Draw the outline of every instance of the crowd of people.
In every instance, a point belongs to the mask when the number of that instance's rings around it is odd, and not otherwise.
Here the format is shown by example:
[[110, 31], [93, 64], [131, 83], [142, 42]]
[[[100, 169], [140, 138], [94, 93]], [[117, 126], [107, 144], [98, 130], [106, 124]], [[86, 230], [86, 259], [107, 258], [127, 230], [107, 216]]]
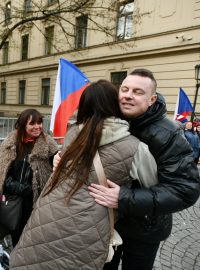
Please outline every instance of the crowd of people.
[[[122, 270], [151, 270], [161, 241], [169, 237], [172, 227], [172, 214], [191, 206], [199, 199], [200, 189], [200, 182], [197, 164], [199, 157], [199, 143], [200, 125], [193, 129], [192, 124], [186, 123], [184, 130], [173, 121], [168, 119], [166, 115], [166, 104], [162, 95], [157, 92], [157, 82], [152, 72], [145, 69], [136, 69], [125, 78], [118, 92], [113, 84], [105, 80], [100, 80], [89, 85], [82, 94], [79, 104], [76, 120], [67, 133], [62, 151], [58, 154], [58, 147], [52, 137], [43, 131], [42, 116], [36, 109], [28, 109], [21, 113], [15, 125], [15, 131], [11, 132], [0, 146], [0, 191], [4, 194], [13, 194], [23, 197], [23, 214], [19, 228], [15, 231], [10, 232], [14, 247], [10, 259], [10, 269], [15, 270], [85, 269], [98, 270], [106, 269], [117, 270], [122, 259]], [[106, 263], [111, 233], [110, 229], [108, 208], [114, 208], [115, 227], [124, 242], [116, 251], [111, 262]], [[107, 179], [107, 186], [100, 186], [93, 162], [97, 149], [99, 153]], [[24, 182], [26, 189], [18, 188]], [[196, 152], [198, 147], [198, 156]]]

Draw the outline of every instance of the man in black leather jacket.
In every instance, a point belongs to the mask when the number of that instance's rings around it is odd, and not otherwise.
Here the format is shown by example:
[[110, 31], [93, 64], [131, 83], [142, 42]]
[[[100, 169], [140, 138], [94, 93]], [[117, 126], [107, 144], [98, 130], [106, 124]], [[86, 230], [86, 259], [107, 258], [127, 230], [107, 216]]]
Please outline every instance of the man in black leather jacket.
[[[135, 187], [131, 189], [125, 186], [119, 186], [108, 180], [109, 188], [93, 184], [89, 189], [90, 193], [98, 203], [111, 208], [118, 208], [119, 218], [115, 226], [122, 237], [123, 243], [122, 269], [127, 270], [131, 269], [138, 270], [148, 270], [152, 269], [153, 265], [160, 242], [168, 237], [172, 228], [172, 213], [182, 210], [193, 205], [198, 199], [200, 192], [200, 184], [199, 175], [196, 164], [194, 163], [192, 150], [184, 136], [183, 131], [178, 125], [166, 117], [166, 105], [163, 97], [156, 93], [156, 81], [152, 73], [145, 69], [136, 69], [124, 79], [119, 92], [119, 101], [121, 110], [125, 116], [130, 119], [130, 129], [131, 133], [147, 144], [157, 163], [159, 184], [148, 189], [143, 187]], [[105, 269], [118, 269], [118, 264], [120, 259], [121, 251], [120, 248], [116, 253], [112, 262], [105, 265]]]

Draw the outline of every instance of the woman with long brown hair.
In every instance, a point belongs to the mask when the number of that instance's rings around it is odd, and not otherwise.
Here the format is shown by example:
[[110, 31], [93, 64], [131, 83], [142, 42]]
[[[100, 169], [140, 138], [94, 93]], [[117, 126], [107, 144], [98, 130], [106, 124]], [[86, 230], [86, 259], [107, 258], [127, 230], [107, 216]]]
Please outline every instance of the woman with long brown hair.
[[[122, 117], [118, 103], [118, 96], [116, 88], [109, 82], [105, 80], [101, 80], [90, 84], [83, 93], [80, 100], [76, 124], [71, 127], [67, 135], [67, 147], [64, 151], [60, 163], [40, 196], [19, 242], [15, 249], [11, 255], [11, 269], [18, 269], [23, 270], [31, 268], [33, 270], [39, 269], [43, 270], [58, 269], [62, 270], [66, 269], [71, 270], [79, 269], [98, 270], [103, 269], [107, 256], [110, 237], [110, 226], [108, 216], [108, 210], [95, 202], [88, 192], [88, 185], [99, 182], [93, 166], [93, 159], [98, 149], [105, 172], [107, 178], [115, 180], [119, 185], [124, 184], [131, 185], [141, 179], [134, 179], [134, 172], [137, 166], [143, 162], [146, 170], [146, 174], [151, 175], [156, 182], [156, 168], [155, 163], [147, 147], [136, 138], [130, 135], [128, 123], [120, 117]], [[129, 177], [131, 169], [133, 178]]]
[[55, 141], [43, 131], [43, 117], [40, 112], [34, 109], [27, 109], [20, 114], [15, 124], [15, 130], [10, 133], [0, 146], [0, 191], [7, 195], [17, 195], [23, 197], [22, 210], [22, 214], [20, 222], [16, 230], [10, 232], [13, 246], [17, 244], [22, 231], [31, 213], [33, 206], [50, 175], [52, 171], [52, 164], [50, 164], [50, 158], [58, 151], [58, 147]]

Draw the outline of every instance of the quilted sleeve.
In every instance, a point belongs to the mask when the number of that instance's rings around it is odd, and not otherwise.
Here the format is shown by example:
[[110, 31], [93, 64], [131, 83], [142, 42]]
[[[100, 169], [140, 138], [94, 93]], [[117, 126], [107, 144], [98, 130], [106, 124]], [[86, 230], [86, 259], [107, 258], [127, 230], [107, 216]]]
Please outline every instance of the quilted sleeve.
[[150, 152], [147, 145], [144, 143], [140, 142], [138, 146], [138, 148], [135, 154], [132, 162], [132, 166], [130, 171], [130, 175], [132, 179], [134, 179], [138, 180], [141, 186], [141, 187], [145, 187], [147, 188], [151, 186], [155, 185], [158, 183], [157, 170], [157, 165], [155, 160], [153, 156]]

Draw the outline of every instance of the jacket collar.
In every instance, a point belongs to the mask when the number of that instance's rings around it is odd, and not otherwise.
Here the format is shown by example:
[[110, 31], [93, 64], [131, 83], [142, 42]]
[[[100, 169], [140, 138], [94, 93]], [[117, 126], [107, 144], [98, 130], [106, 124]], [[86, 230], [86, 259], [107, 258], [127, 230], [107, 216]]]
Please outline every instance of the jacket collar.
[[135, 127], [142, 127], [159, 120], [164, 118], [165, 116], [166, 118], [166, 112], [167, 112], [165, 100], [163, 96], [161, 94], [157, 93], [157, 101], [151, 106], [148, 109], [145, 113], [136, 118], [130, 120], [130, 125], [131, 129]]

